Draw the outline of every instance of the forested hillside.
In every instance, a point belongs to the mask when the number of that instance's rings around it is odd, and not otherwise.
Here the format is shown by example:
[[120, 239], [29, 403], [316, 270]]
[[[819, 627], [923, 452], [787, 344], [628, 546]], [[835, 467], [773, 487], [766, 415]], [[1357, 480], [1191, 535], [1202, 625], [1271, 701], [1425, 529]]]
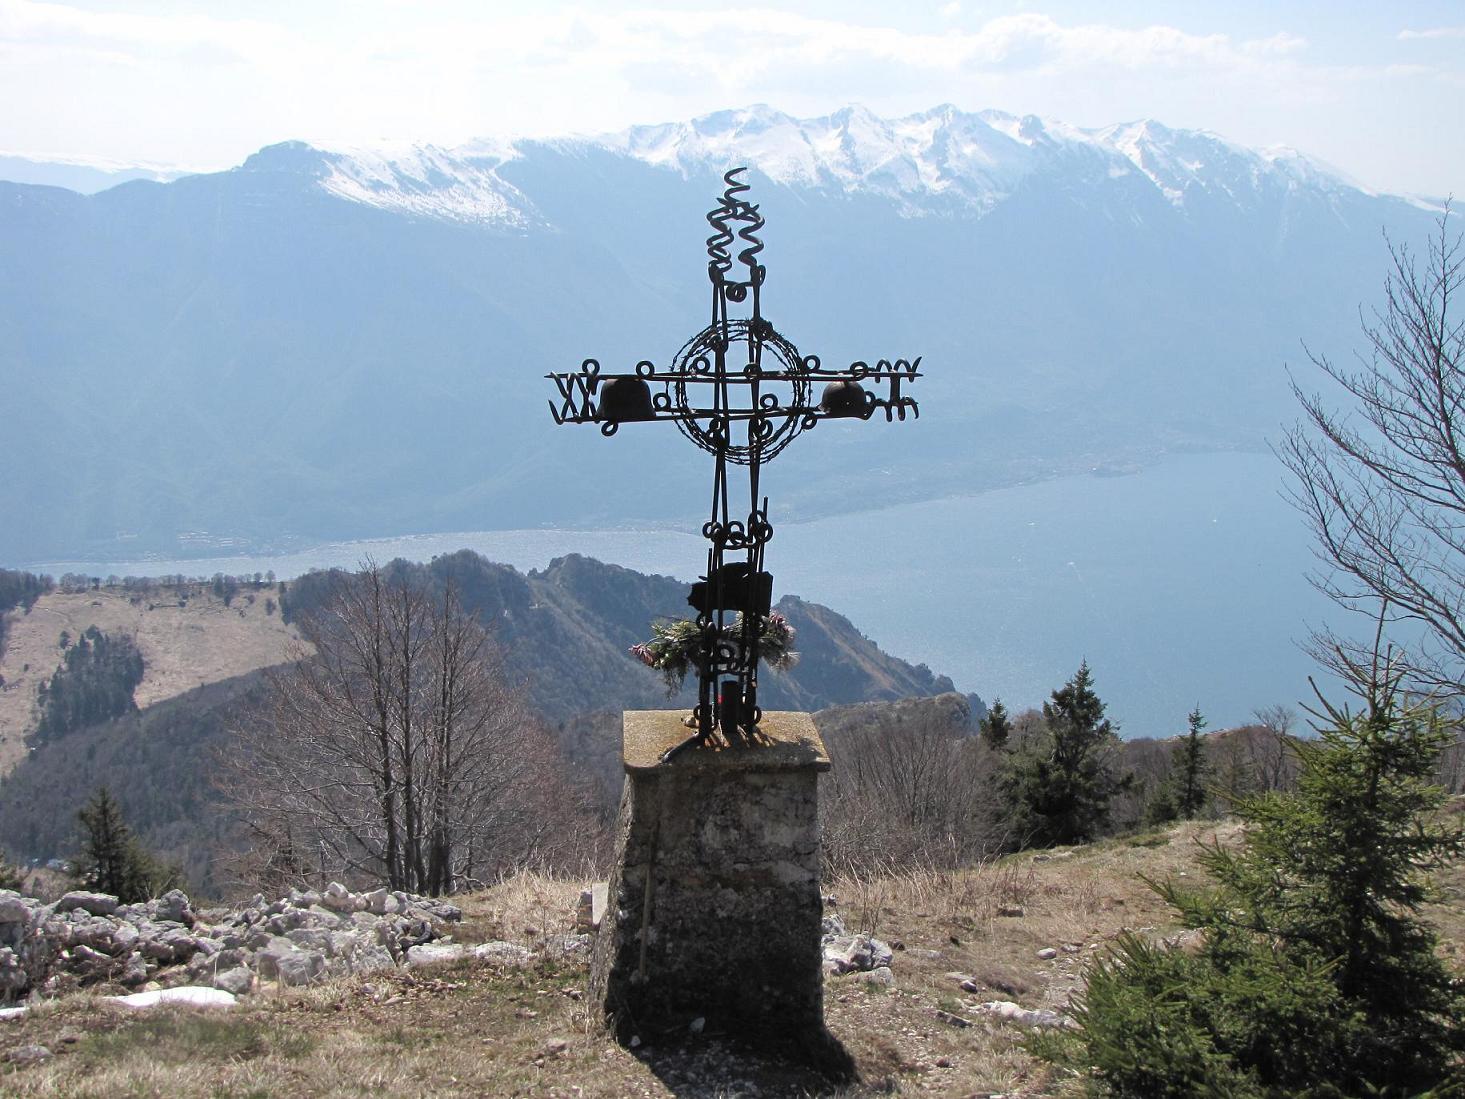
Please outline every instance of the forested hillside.
[[[28, 750], [0, 787], [0, 850], [24, 859], [66, 856], [75, 846], [76, 812], [100, 785], [108, 785], [147, 847], [181, 864], [195, 889], [225, 889], [228, 878], [219, 861], [231, 848], [227, 766], [234, 731], [276, 688], [267, 671], [253, 671], [158, 700], [135, 698], [138, 653], [166, 652], [152, 643], [157, 631], [139, 634], [138, 647], [124, 631], [109, 635], [82, 623], [90, 612], [112, 623], [123, 609], [145, 623], [167, 623], [169, 636], [193, 640], [194, 651], [212, 651], [211, 632], [240, 637], [239, 649], [282, 659], [290, 653], [284, 617], [296, 622], [325, 608], [343, 574], [312, 573], [288, 585], [241, 586], [229, 578], [155, 589], [149, 595], [102, 588], [47, 597], [65, 602], [67, 623], [79, 636], [50, 637], [62, 618], [43, 605], [25, 623], [29, 644], [46, 653], [51, 667], [25, 673], [46, 689], [40, 707], [30, 709]], [[568, 780], [586, 790], [601, 813], [611, 811], [619, 786], [620, 710], [691, 706], [691, 690], [669, 700], [660, 676], [630, 655], [629, 646], [647, 637], [653, 619], [689, 615], [686, 584], [570, 555], [527, 575], [464, 550], [423, 565], [395, 561], [383, 571], [439, 590], [450, 581], [464, 607], [483, 622], [503, 656], [507, 677], [522, 688], [533, 710], [556, 728]], [[766, 707], [816, 710], [836, 703], [950, 693], [950, 680], [885, 653], [834, 610], [785, 595], [778, 608], [795, 625], [801, 660], [792, 670], [763, 677]], [[182, 661], [190, 649], [167, 649], [167, 660]], [[982, 706], [976, 697], [962, 701], [963, 713]]]
[[[524, 683], [535, 709], [554, 722], [588, 711], [690, 706], [694, 692], [687, 686], [679, 697], [668, 699], [659, 675], [629, 656], [629, 647], [649, 637], [653, 619], [691, 617], [687, 584], [669, 577], [644, 575], [575, 554], [553, 560], [545, 569], [524, 574], [465, 550], [419, 566], [395, 561], [389, 568], [441, 585], [451, 580], [465, 607], [477, 614], [503, 649], [511, 674]], [[937, 694], [954, 690], [950, 679], [887, 654], [836, 611], [787, 595], [776, 605], [798, 632], [794, 646], [802, 658], [789, 672], [768, 672], [760, 676], [760, 702], [767, 709], [815, 710], [841, 703]], [[305, 575], [291, 586], [285, 608], [292, 619], [320, 606], [341, 574], [324, 572]]]

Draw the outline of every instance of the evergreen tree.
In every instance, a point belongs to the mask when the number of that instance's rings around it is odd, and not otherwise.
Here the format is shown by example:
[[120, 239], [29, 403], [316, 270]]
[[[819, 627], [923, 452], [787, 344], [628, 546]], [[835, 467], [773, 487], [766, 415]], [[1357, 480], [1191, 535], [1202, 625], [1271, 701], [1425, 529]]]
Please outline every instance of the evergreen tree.
[[1011, 733], [1011, 726], [1009, 716], [1000, 699], [995, 699], [992, 706], [979, 723], [979, 734], [989, 747], [995, 750], [1001, 750], [1006, 747]]
[[1095, 838], [1106, 824], [1112, 797], [1129, 783], [1116, 774], [1110, 758], [1119, 745], [1115, 729], [1105, 717], [1105, 705], [1093, 690], [1091, 672], [1085, 660], [1071, 680], [1053, 693], [1043, 707], [1043, 733], [1011, 754], [999, 784], [1018, 836], [1031, 845], [1047, 846], [1080, 842]]
[[78, 878], [85, 888], [115, 896], [125, 904], [149, 899], [156, 869], [151, 859], [143, 850], [122, 817], [120, 807], [104, 785], [98, 789], [91, 800], [77, 814], [83, 831], [81, 855], [78, 868]]
[[1201, 732], [1207, 724], [1197, 704], [1188, 716], [1188, 732], [1173, 754], [1173, 765], [1175, 777], [1175, 805], [1177, 813], [1182, 819], [1193, 819], [1204, 808], [1207, 798], [1205, 784], [1208, 768]]
[[1195, 956], [1128, 937], [1119, 943], [1115, 958], [1091, 969], [1075, 1035], [1043, 1043], [1045, 1053], [1085, 1072], [1099, 1093], [1123, 1096], [1415, 1096], [1465, 1080], [1465, 983], [1451, 975], [1436, 953], [1434, 934], [1417, 916], [1429, 894], [1425, 875], [1465, 850], [1462, 833], [1431, 820], [1444, 795], [1432, 782], [1437, 759], [1459, 730], [1435, 708], [1401, 696], [1399, 671], [1386, 666], [1362, 668], [1344, 658], [1363, 705], [1358, 712], [1321, 702], [1317, 742], [1296, 742], [1302, 769], [1296, 794], [1266, 793], [1242, 800], [1237, 809], [1249, 826], [1241, 849], [1212, 846], [1201, 860], [1217, 884], [1208, 891], [1188, 892], [1171, 883], [1154, 886], [1189, 926], [1204, 932]]
[[62, 667], [41, 685], [38, 692], [41, 711], [34, 736], [42, 741], [66, 734], [82, 727], [135, 711], [134, 691], [143, 678], [144, 661], [133, 639], [125, 635], [110, 636], [91, 625], [66, 652]]

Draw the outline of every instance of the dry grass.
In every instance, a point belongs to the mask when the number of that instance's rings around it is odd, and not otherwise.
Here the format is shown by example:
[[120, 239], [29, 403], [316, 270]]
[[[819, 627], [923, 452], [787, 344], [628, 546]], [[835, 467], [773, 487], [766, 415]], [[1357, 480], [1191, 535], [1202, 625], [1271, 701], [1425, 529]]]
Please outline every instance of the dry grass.
[[177, 594], [170, 590], [143, 597], [136, 603], [123, 591], [43, 594], [29, 613], [8, 612], [9, 634], [0, 662], [4, 685], [0, 692], [0, 777], [9, 772], [24, 754], [23, 737], [35, 722], [37, 689], [61, 664], [59, 640], [63, 630], [75, 638], [93, 624], [107, 634], [128, 634], [135, 638], [145, 662], [144, 678], [134, 695], [140, 709], [204, 685], [284, 661], [287, 645], [296, 633], [282, 622], [279, 613], [266, 614], [265, 599], [279, 599], [273, 587], [238, 592], [228, 608], [205, 587], [189, 587], [186, 606], [179, 607]]
[[[60, 1052], [52, 1062], [24, 1070], [0, 1066], [0, 1094], [22, 1096], [536, 1095], [553, 1096], [1052, 1095], [1064, 1084], [1023, 1049], [1023, 1029], [983, 1018], [974, 1008], [985, 1000], [1013, 1000], [1027, 1007], [1060, 1006], [1077, 986], [1084, 963], [1124, 929], [1163, 935], [1174, 929], [1168, 912], [1137, 876], [1194, 875], [1195, 839], [1235, 840], [1236, 825], [1185, 825], [1147, 837], [1011, 858], [962, 873], [918, 870], [826, 884], [849, 928], [872, 930], [897, 947], [894, 990], [866, 984], [851, 976], [826, 980], [826, 1017], [831, 1031], [854, 1056], [863, 1082], [849, 1089], [830, 1089], [806, 1074], [750, 1056], [712, 1038], [677, 1049], [623, 1050], [607, 1037], [585, 1009], [585, 953], [566, 949], [581, 884], [527, 874], [464, 897], [463, 941], [505, 938], [535, 946], [541, 957], [529, 970], [498, 969], [478, 963], [344, 980], [305, 990], [266, 991], [225, 1014], [167, 1011], [132, 1016], [82, 995], [45, 1004], [20, 1021], [0, 1022], [0, 1053], [33, 1041]], [[1457, 967], [1465, 956], [1465, 868], [1441, 876], [1442, 902], [1433, 912]], [[982, 988], [963, 992], [953, 974], [972, 977]], [[938, 1010], [973, 1022], [965, 1028], [940, 1019]], [[1043, 946], [1060, 951], [1053, 961], [1037, 958]], [[1021, 906], [1021, 917], [998, 913]]]

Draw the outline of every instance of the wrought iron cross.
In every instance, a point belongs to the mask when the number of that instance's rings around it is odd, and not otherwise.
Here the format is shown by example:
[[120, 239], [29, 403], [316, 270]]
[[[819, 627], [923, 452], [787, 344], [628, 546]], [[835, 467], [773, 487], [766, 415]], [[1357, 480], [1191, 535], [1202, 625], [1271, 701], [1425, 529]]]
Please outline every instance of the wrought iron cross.
[[[556, 423], [598, 423], [604, 436], [614, 435], [622, 423], [669, 420], [715, 459], [711, 517], [701, 530], [708, 543], [706, 572], [687, 600], [697, 610], [699, 694], [692, 737], [677, 749], [709, 743], [718, 729], [728, 743], [755, 743], [761, 712], [756, 701], [759, 648], [771, 614], [772, 577], [764, 568], [764, 552], [773, 535], [766, 497], [760, 497], [760, 470], [799, 434], [827, 418], [869, 418], [882, 409], [887, 421], [919, 415], [916, 401], [902, 393], [902, 383], [917, 378], [920, 359], [853, 363], [845, 370], [824, 369], [816, 355], [804, 356], [762, 316], [761, 294], [766, 272], [756, 258], [764, 246], [756, 233], [765, 225], [757, 207], [741, 196], [751, 188], [737, 178], [745, 167], [726, 172], [720, 204], [706, 216], [715, 232], [707, 241], [712, 297], [711, 323], [683, 346], [665, 371], [643, 359], [631, 374], [606, 374], [595, 359], [585, 359], [579, 372], [551, 374], [560, 398], [549, 403]], [[728, 465], [747, 467], [747, 518], [737, 517], [730, 499]], [[742, 268], [733, 279], [735, 239], [745, 244], [736, 259]], [[747, 317], [730, 317], [730, 306], [746, 307]], [[817, 383], [824, 384], [817, 404], [810, 399]]]

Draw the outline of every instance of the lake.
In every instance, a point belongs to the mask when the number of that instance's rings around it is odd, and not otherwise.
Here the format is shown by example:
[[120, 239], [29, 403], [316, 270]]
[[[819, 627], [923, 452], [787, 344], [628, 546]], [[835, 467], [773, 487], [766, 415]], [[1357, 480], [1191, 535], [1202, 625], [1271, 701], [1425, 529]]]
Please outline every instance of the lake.
[[[1302, 519], [1280, 497], [1282, 469], [1271, 455], [1221, 453], [1177, 457], [1127, 476], [1073, 476], [994, 491], [797, 523], [778, 523], [767, 556], [778, 588], [838, 609], [886, 650], [951, 676], [960, 689], [1003, 700], [1011, 711], [1037, 705], [1087, 658], [1099, 692], [1124, 736], [1169, 735], [1183, 731], [1187, 712], [1198, 703], [1213, 729], [1244, 723], [1259, 706], [1310, 699], [1306, 677], [1316, 669], [1298, 646], [1314, 624], [1347, 622], [1304, 578], [1313, 561]], [[26, 567], [51, 573], [79, 572], [91, 575], [242, 574], [272, 570], [282, 579], [327, 566], [355, 567], [364, 557], [424, 559], [467, 547], [523, 570], [543, 567], [553, 557], [574, 551], [642, 571], [695, 579], [705, 557], [700, 535], [671, 530], [581, 530], [548, 528], [410, 536], [334, 543], [287, 555], [128, 562], [51, 562]]]

